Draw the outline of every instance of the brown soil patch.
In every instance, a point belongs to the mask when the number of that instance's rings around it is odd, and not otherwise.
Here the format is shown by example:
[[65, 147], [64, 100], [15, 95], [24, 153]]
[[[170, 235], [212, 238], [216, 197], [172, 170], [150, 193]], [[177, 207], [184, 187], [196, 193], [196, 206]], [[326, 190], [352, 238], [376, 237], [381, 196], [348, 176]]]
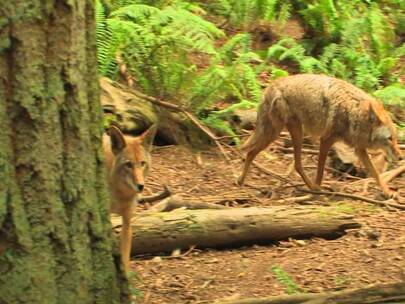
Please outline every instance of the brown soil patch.
[[[141, 279], [133, 284], [144, 294], [136, 303], [158, 304], [191, 303], [211, 303], [215, 300], [230, 297], [255, 297], [284, 294], [288, 291], [318, 292], [360, 287], [373, 283], [386, 283], [404, 280], [405, 271], [405, 213], [378, 207], [359, 201], [339, 200], [319, 197], [310, 203], [338, 205], [345, 211], [354, 215], [363, 226], [360, 230], [349, 231], [347, 235], [335, 240], [314, 239], [304, 240], [289, 240], [265, 246], [253, 246], [224, 250], [193, 250], [183, 257], [153, 256], [134, 257], [131, 265]], [[230, 205], [241, 206], [273, 206], [275, 202], [263, 196], [258, 190], [248, 187], [240, 188], [234, 184], [234, 174], [240, 173], [241, 161], [235, 158], [229, 165], [216, 150], [205, 151], [200, 153], [202, 163], [198, 163], [196, 155], [200, 152], [192, 152], [180, 147], [162, 147], [155, 149], [148, 190], [152, 192], [160, 191], [163, 184], [170, 186], [175, 193], [180, 193], [185, 197], [203, 197], [207, 195], [222, 195], [226, 193], [248, 193], [258, 198], [247, 202], [231, 202]], [[257, 168], [252, 168], [247, 179], [247, 183], [259, 188], [270, 188], [277, 197], [286, 198], [297, 194], [294, 188], [281, 184], [275, 179], [261, 172]], [[263, 165], [281, 175], [286, 174], [292, 163], [292, 155], [278, 152], [277, 145], [271, 145], [273, 151], [264, 152], [256, 159]], [[363, 182], [339, 181], [331, 175], [330, 171], [326, 171], [326, 184], [348, 185], [345, 191], [360, 194]], [[308, 172], [313, 174], [317, 156], [307, 154], [304, 163]], [[405, 176], [397, 179], [390, 184], [398, 188], [401, 195], [405, 197]], [[274, 272], [275, 267], [283, 271], [290, 279], [285, 280]], [[301, 180], [293, 170], [290, 178], [300, 184]], [[369, 197], [379, 193], [377, 188], [371, 187]], [[147, 207], [141, 206], [139, 211]]]

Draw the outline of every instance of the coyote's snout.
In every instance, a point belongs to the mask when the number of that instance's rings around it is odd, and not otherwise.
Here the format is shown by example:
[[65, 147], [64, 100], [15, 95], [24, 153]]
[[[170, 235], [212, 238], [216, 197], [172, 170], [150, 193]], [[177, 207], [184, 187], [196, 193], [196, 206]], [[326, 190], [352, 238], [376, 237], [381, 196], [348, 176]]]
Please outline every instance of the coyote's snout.
[[120, 238], [120, 244], [122, 261], [126, 271], [129, 269], [129, 264], [131, 247], [132, 233], [131, 225], [130, 221], [134, 205], [137, 201], [139, 193], [142, 192], [151, 161], [150, 152], [157, 127], [155, 124], [138, 137], [134, 137], [124, 136], [117, 126], [111, 125], [107, 132], [110, 138], [106, 134], [103, 139], [103, 144], [108, 174], [108, 181], [110, 189], [111, 212], [116, 213], [122, 216], [122, 226]]
[[[381, 178], [370, 159], [366, 148], [383, 148], [387, 153], [388, 157], [394, 160], [400, 158], [400, 150], [398, 146], [396, 129], [387, 111], [383, 108], [382, 104], [360, 89], [342, 80], [323, 75], [301, 74], [277, 79], [265, 90], [263, 100], [259, 106], [255, 131], [243, 146], [247, 153], [245, 164], [242, 173], [238, 179], [238, 183], [242, 185], [251, 163], [258, 153], [276, 139], [285, 126], [291, 135], [294, 149], [295, 168], [309, 188], [315, 190], [320, 189], [324, 167], [328, 151], [335, 142], [343, 141], [354, 148], [356, 153], [366, 168], [376, 180], [386, 197], [390, 197], [394, 194]], [[312, 136], [320, 137], [320, 146], [317, 173], [315, 182], [311, 181], [304, 172], [301, 162], [301, 152], [303, 129]]]

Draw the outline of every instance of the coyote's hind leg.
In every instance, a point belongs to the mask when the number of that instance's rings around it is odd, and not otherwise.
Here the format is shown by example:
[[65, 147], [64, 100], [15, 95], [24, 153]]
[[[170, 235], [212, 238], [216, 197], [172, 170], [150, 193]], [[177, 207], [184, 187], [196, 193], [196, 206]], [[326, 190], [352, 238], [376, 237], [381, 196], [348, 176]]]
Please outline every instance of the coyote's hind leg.
[[320, 187], [313, 183], [308, 177], [305, 173], [302, 166], [301, 158], [302, 140], [303, 136], [302, 127], [301, 123], [300, 123], [296, 121], [291, 121], [287, 123], [287, 128], [291, 136], [294, 150], [294, 154], [295, 168], [302, 178], [307, 186], [311, 189], [314, 190], [320, 190]]
[[331, 136], [324, 139], [321, 139], [320, 144], [320, 146], [318, 158], [318, 163], [316, 179], [315, 181], [316, 185], [320, 186], [323, 178], [325, 163], [328, 153], [333, 144], [336, 142], [336, 138]]
[[[257, 140], [255, 144], [250, 147], [247, 153], [242, 172], [240, 176], [238, 177], [237, 182], [238, 185], [242, 186], [251, 164], [259, 152], [266, 148], [269, 144], [277, 139], [282, 129], [282, 126], [277, 126], [276, 128], [274, 127], [270, 128], [270, 131], [266, 134], [264, 134], [261, 138]], [[252, 134], [253, 137], [257, 136], [257, 134]]]

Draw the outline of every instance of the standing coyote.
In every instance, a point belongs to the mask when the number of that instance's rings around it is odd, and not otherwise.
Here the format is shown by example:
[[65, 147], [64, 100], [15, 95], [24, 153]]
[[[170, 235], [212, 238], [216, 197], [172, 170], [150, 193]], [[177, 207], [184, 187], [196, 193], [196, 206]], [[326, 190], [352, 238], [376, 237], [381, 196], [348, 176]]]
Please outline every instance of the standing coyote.
[[157, 127], [155, 124], [138, 137], [134, 137], [124, 136], [117, 126], [111, 125], [107, 132], [110, 138], [110, 140], [106, 134], [103, 139], [103, 144], [104, 152], [108, 174], [108, 181], [110, 188], [110, 202], [111, 206], [110, 211], [118, 214], [122, 216], [122, 226], [120, 238], [120, 246], [122, 262], [126, 272], [128, 272], [132, 239], [131, 219], [133, 208], [138, 199], [138, 195], [142, 192], [151, 161], [150, 152]]
[[[324, 167], [328, 151], [335, 142], [343, 141], [354, 148], [357, 155], [371, 175], [375, 178], [387, 198], [395, 195], [381, 178], [370, 159], [366, 148], [383, 148], [387, 153], [388, 158], [398, 159], [400, 155], [395, 127], [389, 115], [384, 109], [381, 103], [360, 89], [345, 81], [323, 75], [299, 74], [276, 79], [265, 91], [263, 100], [259, 106], [255, 131], [243, 146], [243, 149], [247, 151], [247, 155], [242, 173], [238, 179], [238, 184], [242, 186], [250, 165], [258, 153], [265, 148], [278, 137], [285, 125], [292, 138], [294, 150], [295, 168], [310, 189], [319, 190], [323, 175]], [[320, 138], [320, 145], [317, 172], [315, 183], [309, 179], [302, 168], [301, 159], [301, 151], [303, 130], [313, 136]]]

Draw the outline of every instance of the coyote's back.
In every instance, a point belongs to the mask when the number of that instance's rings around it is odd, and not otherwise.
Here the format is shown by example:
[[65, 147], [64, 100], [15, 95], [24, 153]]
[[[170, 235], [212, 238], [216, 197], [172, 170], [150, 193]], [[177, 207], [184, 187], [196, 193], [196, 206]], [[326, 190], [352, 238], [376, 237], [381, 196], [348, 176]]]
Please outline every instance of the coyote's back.
[[[255, 132], [243, 146], [249, 152], [243, 173], [239, 179], [239, 184], [243, 183], [248, 168], [252, 159], [263, 149], [276, 139], [285, 125], [289, 131], [294, 144], [296, 168], [308, 186], [314, 189], [318, 188], [321, 181], [325, 155], [334, 142], [343, 141], [355, 148], [358, 155], [373, 176], [375, 176], [375, 171], [364, 150], [368, 148], [382, 148], [393, 158], [399, 157], [400, 153], [397, 142], [396, 130], [389, 115], [384, 109], [381, 103], [360, 89], [345, 81], [324, 75], [301, 74], [284, 77], [276, 80], [265, 90], [263, 100], [259, 107], [256, 128]], [[303, 130], [309, 134], [320, 138], [321, 142], [317, 179], [315, 184], [308, 179], [303, 171], [300, 163], [301, 143]], [[385, 194], [389, 192], [388, 188], [379, 182]]]

